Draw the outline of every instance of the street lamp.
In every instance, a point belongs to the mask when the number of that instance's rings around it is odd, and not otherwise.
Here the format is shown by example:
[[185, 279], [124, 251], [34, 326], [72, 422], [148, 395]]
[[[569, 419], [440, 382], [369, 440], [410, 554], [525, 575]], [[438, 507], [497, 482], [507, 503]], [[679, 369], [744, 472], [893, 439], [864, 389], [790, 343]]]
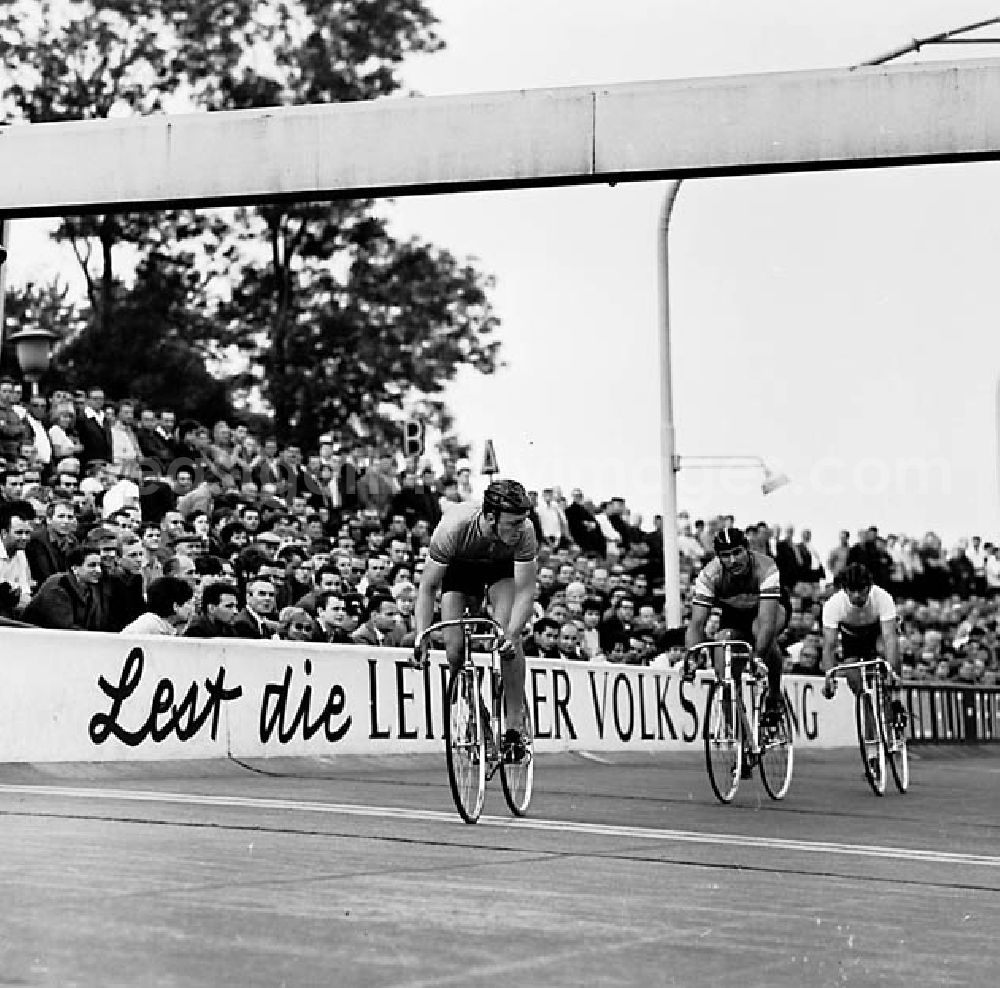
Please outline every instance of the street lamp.
[[685, 469], [761, 469], [763, 476], [761, 492], [765, 497], [790, 483], [790, 478], [782, 472], [772, 470], [762, 457], [755, 456], [675, 456], [674, 461], [674, 472]]
[[51, 345], [59, 338], [56, 334], [44, 328], [21, 329], [7, 338], [14, 345], [17, 359], [25, 379], [30, 382], [32, 397], [38, 394], [38, 380], [48, 370], [51, 359]]

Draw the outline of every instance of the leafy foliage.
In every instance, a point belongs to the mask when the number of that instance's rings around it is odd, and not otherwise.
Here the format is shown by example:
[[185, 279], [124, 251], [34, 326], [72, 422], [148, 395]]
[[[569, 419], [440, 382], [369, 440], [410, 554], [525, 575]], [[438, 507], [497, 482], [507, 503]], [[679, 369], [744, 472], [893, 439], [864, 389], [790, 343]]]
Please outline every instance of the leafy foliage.
[[[419, 407], [431, 423], [446, 429], [453, 423], [440, 393], [463, 363], [489, 374], [498, 364], [497, 320], [487, 299], [491, 281], [444, 249], [416, 240], [398, 241], [369, 200], [243, 208], [219, 212], [65, 217], [54, 235], [71, 243], [85, 276], [92, 321], [65, 349], [66, 371], [79, 378], [100, 379], [109, 392], [175, 396], [197, 388], [184, 411], [215, 409], [225, 391], [243, 408], [263, 402], [272, 409], [278, 437], [309, 443], [326, 429], [393, 436], [403, 407]], [[422, 0], [161, 0], [156, 5], [136, 0], [14, 0], [0, 13], [0, 64], [12, 80], [3, 105], [11, 117], [38, 122], [151, 113], [181, 107], [214, 110], [378, 98], [400, 89], [399, 69], [407, 56], [440, 49], [434, 18]], [[119, 273], [123, 257], [139, 257], [134, 283]], [[228, 381], [214, 383], [205, 366], [229, 367]], [[163, 391], [166, 371], [176, 372], [183, 388]]]

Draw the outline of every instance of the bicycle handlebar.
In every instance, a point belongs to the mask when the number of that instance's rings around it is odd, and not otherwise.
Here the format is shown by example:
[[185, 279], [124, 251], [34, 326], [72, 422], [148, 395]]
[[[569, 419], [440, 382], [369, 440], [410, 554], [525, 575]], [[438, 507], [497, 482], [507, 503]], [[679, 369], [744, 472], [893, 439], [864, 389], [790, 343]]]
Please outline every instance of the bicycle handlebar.
[[848, 672], [855, 671], [864, 672], [870, 669], [879, 670], [888, 680], [891, 676], [892, 670], [885, 658], [877, 658], [845, 663], [833, 667], [825, 672], [823, 692], [830, 699], [836, 688], [832, 681], [839, 676], [845, 676]]
[[442, 621], [429, 625], [421, 634], [415, 643], [414, 649], [424, 654], [429, 648], [429, 639], [432, 634], [449, 627], [462, 627], [463, 631], [470, 626], [474, 628], [479, 626], [488, 630], [484, 633], [473, 633], [472, 638], [498, 639], [504, 636], [503, 628], [493, 619], [489, 617], [466, 617], [457, 619]]
[[[708, 641], [686, 648], [683, 664], [683, 677], [694, 679], [694, 674], [690, 669], [690, 658], [694, 653], [705, 652], [712, 653], [729, 648], [731, 656], [748, 660], [753, 657], [753, 650], [749, 644], [741, 640], [728, 640]], [[763, 674], [760, 669], [755, 668], [754, 672], [759, 675]]]

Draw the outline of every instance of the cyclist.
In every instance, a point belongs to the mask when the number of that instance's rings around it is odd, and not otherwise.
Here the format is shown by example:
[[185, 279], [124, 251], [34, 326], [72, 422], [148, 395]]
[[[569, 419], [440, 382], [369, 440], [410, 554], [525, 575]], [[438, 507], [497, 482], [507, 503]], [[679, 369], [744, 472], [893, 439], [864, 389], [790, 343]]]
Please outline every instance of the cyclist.
[[[521, 633], [533, 613], [536, 572], [537, 539], [528, 515], [532, 505], [523, 486], [514, 480], [493, 481], [483, 495], [482, 506], [473, 501], [456, 505], [446, 513], [433, 532], [418, 591], [415, 608], [415, 631], [418, 638], [433, 621], [436, 593], [441, 590], [441, 621], [460, 619], [468, 608], [477, 609], [487, 597], [494, 617], [504, 630], [499, 647], [508, 729], [502, 741], [502, 752], [509, 761], [522, 761], [526, 753], [523, 704], [509, 700], [524, 697], [525, 663]], [[463, 636], [460, 627], [444, 629], [445, 647], [452, 674], [463, 662]]]
[[[892, 596], [884, 589], [874, 584], [872, 574], [863, 563], [851, 563], [839, 576], [840, 589], [827, 600], [821, 612], [824, 638], [822, 668], [825, 673], [836, 664], [836, 647], [839, 639], [841, 647], [841, 661], [869, 660], [876, 657], [878, 639], [882, 639], [886, 660], [892, 671], [894, 682], [898, 676], [900, 665], [896, 607]], [[905, 707], [893, 692], [890, 713], [895, 727], [902, 729], [906, 722]], [[854, 695], [861, 692], [861, 678], [857, 672], [850, 672], [845, 676]], [[825, 695], [832, 698], [834, 685], [831, 681]]]
[[[689, 648], [709, 640], [704, 628], [714, 606], [721, 610], [718, 638], [743, 641], [753, 649], [755, 657], [764, 661], [768, 671], [767, 701], [762, 716], [762, 726], [771, 732], [780, 725], [782, 656], [777, 646], [777, 638], [787, 625], [791, 609], [790, 601], [780, 582], [779, 572], [774, 560], [765, 554], [750, 548], [745, 533], [737, 527], [727, 526], [716, 533], [713, 542], [715, 557], [704, 566], [695, 581], [691, 618], [686, 631], [686, 644]], [[742, 676], [742, 668], [734, 668], [734, 677]]]

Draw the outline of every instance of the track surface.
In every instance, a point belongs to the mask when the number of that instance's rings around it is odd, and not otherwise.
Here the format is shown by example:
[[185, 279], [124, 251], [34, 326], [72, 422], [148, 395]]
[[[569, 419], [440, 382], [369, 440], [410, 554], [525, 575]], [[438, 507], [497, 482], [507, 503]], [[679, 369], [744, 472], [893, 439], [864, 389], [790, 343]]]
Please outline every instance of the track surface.
[[508, 816], [498, 784], [491, 787], [482, 822], [465, 826], [452, 808], [442, 757], [266, 762], [249, 769], [234, 763], [39, 767], [0, 766], [0, 985], [169, 986], [266, 985], [394, 986], [771, 985], [995, 985], [1000, 944], [1000, 749], [926, 749], [913, 753], [909, 794], [871, 795], [854, 751], [798, 753], [793, 786], [785, 802], [772, 803], [757, 780], [744, 782], [734, 804], [724, 808], [712, 798], [700, 756], [540, 756], [530, 817], [517, 822]]

